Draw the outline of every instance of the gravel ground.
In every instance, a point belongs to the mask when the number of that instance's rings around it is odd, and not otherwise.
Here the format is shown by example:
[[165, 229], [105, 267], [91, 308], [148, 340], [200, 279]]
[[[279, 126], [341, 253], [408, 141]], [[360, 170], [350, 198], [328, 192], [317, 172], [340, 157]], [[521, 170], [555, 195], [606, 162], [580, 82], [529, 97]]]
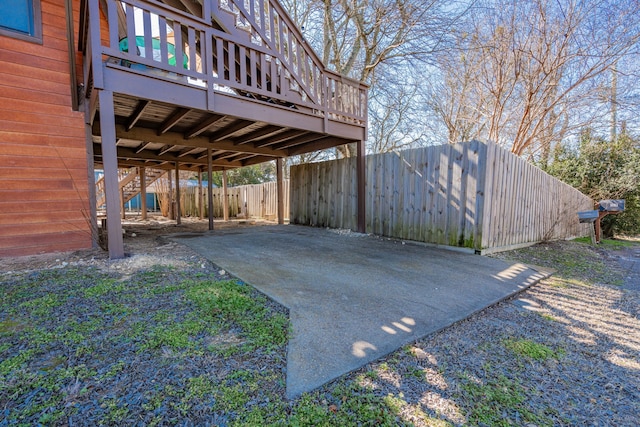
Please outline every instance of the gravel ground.
[[[360, 371], [360, 379], [382, 394], [399, 397], [406, 403], [403, 408], [404, 417], [418, 425], [435, 425], [433, 417], [457, 425], [561, 425], [638, 426], [640, 418], [640, 297], [638, 276], [628, 268], [621, 268], [618, 261], [638, 254], [638, 249], [609, 250], [571, 242], [553, 242], [495, 255], [502, 258], [558, 269], [555, 275], [515, 297], [483, 311]], [[526, 343], [540, 344], [545, 347], [527, 347]], [[541, 353], [533, 350], [547, 348]]]
[[[228, 280], [228, 274], [185, 247], [158, 238], [162, 233], [206, 230], [206, 223], [186, 219], [180, 227], [156, 218], [145, 222], [132, 220], [126, 223], [125, 248], [130, 257], [113, 262], [100, 250], [0, 260], [0, 286], [15, 293], [27, 282], [30, 298], [45, 303], [49, 295], [75, 295], [70, 289], [56, 288], [56, 271], [94, 271], [85, 287], [95, 287], [96, 277], [130, 285], [132, 289], [100, 295], [98, 300], [72, 299], [31, 325], [14, 320], [22, 311], [5, 307], [0, 310], [0, 372], [0, 408], [0, 426], [17, 424], [94, 425], [330, 425], [521, 425], [525, 426], [560, 425], [637, 426], [640, 418], [640, 273], [631, 259], [638, 256], [639, 245], [624, 249], [593, 248], [576, 242], [553, 242], [495, 256], [557, 269], [555, 276], [512, 298], [392, 354], [295, 401], [284, 400], [285, 348], [234, 352], [200, 352], [162, 345], [140, 352], [145, 333], [125, 341], [137, 321], [171, 325], [171, 320], [185, 318], [193, 307], [169, 293], [172, 285], [190, 280]], [[20, 338], [28, 326], [59, 333], [56, 324], [70, 320], [88, 326], [91, 339], [60, 338], [21, 366], [18, 357], [29, 345]], [[232, 349], [246, 342], [233, 323], [208, 334], [201, 332], [197, 342]], [[39, 384], [35, 389], [17, 390], [8, 383], [35, 374], [65, 371], [68, 375], [53, 385]], [[270, 315], [286, 315], [286, 310], [269, 300], [263, 301]], [[53, 409], [32, 402], [50, 395], [57, 395]], [[101, 310], [103, 327], [91, 329], [93, 314]], [[19, 408], [22, 419], [13, 418]], [[138, 297], [145, 288], [147, 297]]]

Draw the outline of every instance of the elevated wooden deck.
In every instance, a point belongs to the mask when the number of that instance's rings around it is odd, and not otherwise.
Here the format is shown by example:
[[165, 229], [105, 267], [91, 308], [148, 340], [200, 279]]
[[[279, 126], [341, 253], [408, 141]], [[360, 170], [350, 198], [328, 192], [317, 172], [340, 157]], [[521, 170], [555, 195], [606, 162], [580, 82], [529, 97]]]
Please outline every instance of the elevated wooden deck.
[[[276, 1], [208, 0], [194, 10], [198, 16], [157, 1], [117, 0], [90, 0], [84, 14], [81, 46], [84, 50], [85, 94], [89, 101], [95, 143], [100, 144], [99, 90], [112, 91], [119, 165], [128, 166], [140, 164], [157, 167], [176, 162], [184, 169], [207, 165], [206, 148], [214, 149], [214, 168], [233, 168], [363, 140], [366, 136], [367, 90], [365, 85], [325, 69]], [[96, 163], [101, 164], [101, 150], [96, 144]], [[182, 5], [180, 1], [165, 1], [169, 4]], [[184, 1], [194, 9], [193, 1]]]
[[[92, 132], [87, 150], [93, 150], [94, 164], [104, 169], [108, 217], [117, 216], [117, 168], [135, 166], [166, 169], [215, 170], [235, 168], [351, 143], [358, 143], [359, 153], [364, 155], [364, 144], [367, 134], [367, 86], [326, 69], [277, 0], [86, 0], [81, 4], [79, 48], [83, 55], [83, 77], [86, 120]], [[113, 221], [109, 227], [121, 227]]]

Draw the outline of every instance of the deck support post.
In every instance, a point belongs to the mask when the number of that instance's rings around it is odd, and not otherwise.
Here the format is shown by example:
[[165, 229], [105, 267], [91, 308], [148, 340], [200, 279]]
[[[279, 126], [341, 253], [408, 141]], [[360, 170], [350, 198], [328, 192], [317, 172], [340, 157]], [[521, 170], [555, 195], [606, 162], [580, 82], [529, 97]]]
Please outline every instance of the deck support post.
[[111, 91], [99, 90], [101, 137], [106, 202], [108, 239], [109, 259], [117, 259], [124, 258], [124, 248], [122, 232], [122, 224], [120, 218], [120, 191], [118, 179], [118, 166], [116, 142], [115, 121], [113, 94]]
[[207, 165], [208, 169], [208, 184], [207, 182], [208, 190], [207, 196], [208, 202], [208, 210], [209, 230], [214, 230], [213, 205], [213, 201], [212, 192], [213, 188], [212, 177], [212, 152], [211, 148], [207, 148], [207, 157], [208, 161]]
[[140, 191], [140, 197], [141, 217], [142, 221], [147, 219], [147, 205], [146, 194], [147, 196], [146, 187], [146, 167], [139, 167]]
[[92, 241], [92, 248], [99, 248], [99, 232], [97, 224], [97, 204], [95, 171], [92, 130], [92, 126], [89, 122], [89, 103], [87, 99], [84, 106], [85, 116], [85, 131], [87, 160], [88, 193], [88, 197], [89, 208], [87, 220], [89, 223]]
[[366, 201], [365, 180], [366, 170], [365, 143], [364, 139], [357, 142], [357, 231], [361, 233], [366, 233], [366, 219], [365, 217]]
[[222, 172], [223, 195], [223, 217], [225, 222], [229, 221], [229, 212], [228, 189], [228, 184], [227, 171], [225, 168]]
[[198, 205], [199, 219], [202, 220], [204, 219], [204, 200], [203, 196], [204, 194], [202, 184], [202, 169], [200, 166], [198, 169]]
[[173, 180], [171, 172], [171, 169], [168, 169], [167, 173], [168, 181], [168, 217], [171, 221], [172, 220], [176, 217], [174, 217], [173, 206]]
[[176, 225], [181, 225], [181, 205], [180, 200], [181, 196], [180, 191], [180, 184], [179, 167], [179, 163], [175, 161], [175, 170], [176, 192], [176, 196], [175, 213], [174, 211], [176, 221]]
[[278, 224], [284, 224], [284, 199], [283, 176], [283, 158], [276, 158], [276, 171], [277, 193], [277, 218]]

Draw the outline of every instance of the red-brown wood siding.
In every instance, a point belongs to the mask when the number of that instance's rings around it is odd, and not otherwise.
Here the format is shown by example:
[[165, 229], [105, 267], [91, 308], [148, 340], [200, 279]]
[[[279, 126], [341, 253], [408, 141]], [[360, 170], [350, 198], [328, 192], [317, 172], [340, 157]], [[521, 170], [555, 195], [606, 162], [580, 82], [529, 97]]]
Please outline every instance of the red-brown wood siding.
[[[89, 216], [87, 168], [83, 113], [72, 111], [65, 11], [64, 2], [57, 0], [42, 0], [43, 41], [42, 45], [0, 36], [0, 111], [0, 257], [29, 255], [46, 252], [65, 251], [91, 247]], [[74, 0], [76, 35], [80, 0]]]

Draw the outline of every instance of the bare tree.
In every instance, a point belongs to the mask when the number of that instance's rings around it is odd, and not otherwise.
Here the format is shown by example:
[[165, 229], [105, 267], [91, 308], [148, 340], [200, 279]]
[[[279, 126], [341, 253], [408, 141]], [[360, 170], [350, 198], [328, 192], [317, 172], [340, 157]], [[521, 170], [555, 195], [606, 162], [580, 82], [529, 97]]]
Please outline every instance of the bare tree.
[[425, 101], [420, 87], [429, 77], [424, 71], [424, 67], [414, 67], [409, 70], [405, 67], [394, 68], [386, 67], [378, 71], [384, 83], [373, 86], [370, 91], [369, 116], [370, 129], [369, 150], [375, 153], [389, 152], [425, 144], [430, 138], [430, 124], [431, 118], [425, 115], [423, 105]]
[[[365, 82], [371, 86], [370, 99], [371, 128], [369, 149], [374, 151], [395, 149], [418, 139], [415, 135], [403, 135], [404, 130], [409, 126], [409, 118], [416, 118], [408, 112], [416, 108], [415, 99], [421, 82], [415, 79], [407, 79], [400, 85], [390, 82], [394, 74], [410, 75], [418, 62], [425, 61], [434, 50], [441, 48], [449, 29], [460, 15], [463, 8], [455, 2], [438, 0], [283, 0], [284, 4], [303, 31], [310, 44], [321, 54], [324, 63], [336, 71]], [[346, 146], [340, 149], [341, 155], [349, 156], [355, 153], [353, 147]]]
[[451, 143], [460, 137], [473, 136], [489, 139], [509, 148], [518, 155], [526, 154], [547, 157], [552, 144], [563, 139], [569, 130], [580, 128], [604, 114], [593, 107], [602, 92], [602, 83], [610, 81], [605, 76], [616, 61], [634, 52], [639, 41], [640, 5], [636, 2], [557, 0], [533, 0], [529, 2], [518, 2], [511, 0], [485, 1], [470, 14], [465, 29], [457, 32], [457, 50], [454, 55], [438, 54], [438, 62], [444, 78], [440, 88], [446, 96], [438, 99], [438, 93], [432, 93], [432, 108], [442, 119]]

